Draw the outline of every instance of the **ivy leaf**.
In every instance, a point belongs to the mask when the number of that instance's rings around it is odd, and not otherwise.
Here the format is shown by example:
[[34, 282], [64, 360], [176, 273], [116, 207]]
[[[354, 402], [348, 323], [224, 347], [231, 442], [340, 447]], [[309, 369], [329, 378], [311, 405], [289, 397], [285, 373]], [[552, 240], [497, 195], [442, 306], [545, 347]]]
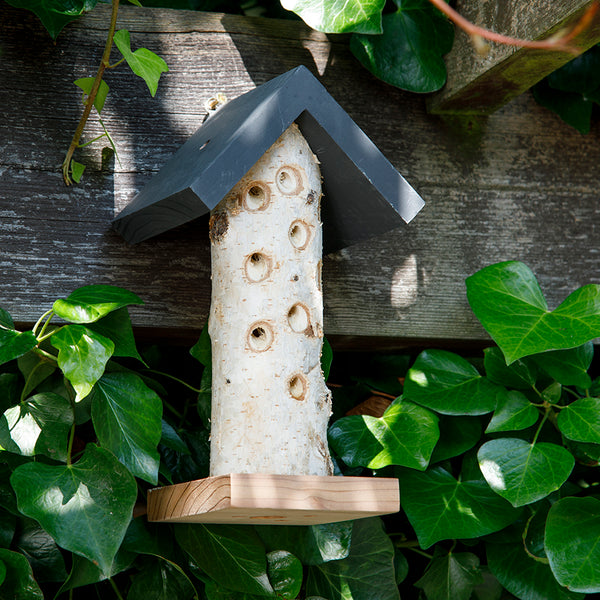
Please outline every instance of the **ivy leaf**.
[[19, 553], [5, 549], [0, 549], [0, 563], [4, 568], [4, 576], [1, 580], [0, 593], [1, 598], [20, 600], [43, 600], [44, 596], [33, 576], [32, 569], [26, 557]]
[[81, 325], [67, 325], [56, 331], [51, 338], [52, 345], [59, 351], [57, 359], [59, 367], [72, 385], [76, 392], [76, 403], [87, 396], [96, 382], [102, 375], [106, 365], [114, 350], [114, 343], [107, 338]]
[[66, 24], [78, 18], [95, 7], [97, 0], [7, 0], [9, 4], [15, 7], [28, 9], [36, 14], [54, 40]]
[[394, 548], [392, 542], [383, 529], [381, 520], [376, 517], [354, 521], [351, 546], [349, 556], [342, 560], [332, 561], [319, 565], [308, 567], [306, 590], [306, 597], [314, 596], [326, 598], [330, 600], [399, 600], [398, 588], [395, 581], [394, 560]]
[[415, 583], [416, 587], [423, 589], [428, 600], [469, 600], [475, 586], [484, 580], [479, 567], [479, 558], [471, 553], [450, 553], [446, 555], [434, 557], [428, 567], [424, 575]]
[[267, 553], [267, 571], [269, 579], [277, 596], [287, 600], [294, 600], [300, 592], [303, 576], [303, 566], [299, 559], [290, 552], [283, 550], [278, 550]]
[[75, 290], [65, 299], [60, 299], [54, 302], [53, 311], [60, 317], [73, 323], [82, 324], [92, 323], [112, 312], [129, 305], [140, 305], [144, 302], [136, 295], [120, 287], [105, 285], [90, 285]]
[[14, 322], [9, 312], [4, 309], [0, 308], [0, 328], [9, 329], [14, 330], [15, 326], [14, 327]]
[[504, 262], [487, 267], [467, 278], [467, 296], [474, 313], [504, 353], [508, 364], [526, 356], [552, 350], [575, 348], [600, 335], [600, 285], [586, 285], [575, 291], [553, 311], [549, 311], [541, 290], [534, 275], [527, 266], [519, 262]]
[[133, 72], [145, 81], [152, 96], [155, 96], [161, 74], [168, 71], [168, 67], [165, 61], [160, 57], [151, 51], [145, 48], [140, 48], [133, 52], [131, 51], [129, 30], [119, 30], [114, 35], [114, 42]]
[[190, 350], [190, 354], [204, 366], [210, 368], [212, 361], [211, 340], [208, 331], [208, 325], [205, 325], [201, 332], [198, 340], [194, 346]]
[[28, 519], [23, 519], [15, 543], [15, 547], [26, 556], [33, 570], [36, 580], [40, 582], [63, 582], [67, 576], [64, 560], [61, 552], [52, 537], [35, 521]]
[[[101, 81], [93, 103], [99, 115], [102, 110], [109, 90], [109, 87], [104, 80]], [[90, 95], [95, 79], [94, 77], [87, 77], [75, 80], [73, 83], [82, 90], [88, 96]]]
[[328, 432], [329, 443], [342, 460], [350, 467], [363, 466], [374, 469], [378, 469], [391, 465], [400, 465], [422, 470], [427, 468], [431, 455], [439, 437], [438, 420], [435, 414], [413, 403], [401, 400], [393, 403], [380, 418], [364, 415], [355, 415], [342, 418], [335, 422]]
[[566, 407], [562, 409], [558, 416], [557, 423], [559, 429], [567, 438], [574, 441], [600, 444], [600, 399], [596, 398], [582, 398], [570, 404]]
[[48, 465], [40, 463], [28, 463], [17, 467], [10, 478], [11, 484], [15, 491], [20, 512], [25, 515], [38, 521], [61, 547], [87, 558], [93, 562], [105, 573], [110, 573], [112, 563], [129, 524], [137, 494], [137, 487], [133, 477], [110, 452], [89, 444], [79, 462], [69, 465]]
[[518, 598], [525, 598], [529, 600], [574, 600], [584, 598], [581, 594], [572, 592], [559, 585], [548, 565], [534, 559], [525, 552], [522, 539], [519, 534], [512, 543], [486, 543], [487, 560], [489, 568], [506, 590]]
[[47, 379], [56, 369], [56, 364], [34, 352], [29, 352], [19, 358], [17, 363], [19, 369], [25, 380], [25, 384], [22, 391], [22, 396], [25, 398], [41, 383]]
[[600, 592], [600, 500], [590, 497], [584, 498], [568, 497], [562, 499], [553, 505], [548, 515], [545, 537], [545, 547], [552, 571], [558, 582], [573, 591], [587, 593]]
[[275, 595], [268, 577], [266, 554], [264, 546], [253, 528], [229, 525], [207, 525], [200, 523], [175, 525], [176, 540], [200, 568], [220, 585], [231, 590], [260, 595]]
[[481, 435], [481, 424], [479, 418], [467, 417], [451, 417], [443, 415], [440, 419], [440, 438], [434, 449], [431, 459], [431, 463], [439, 462], [462, 454], [474, 446], [479, 442]]
[[73, 412], [70, 402], [64, 397], [51, 393], [44, 393], [36, 395], [4, 412], [0, 420], [0, 443], [5, 450], [25, 456], [33, 456], [42, 454], [56, 460], [66, 460], [67, 454], [67, 440], [69, 432], [73, 424]]
[[549, 443], [539, 443], [531, 444], [524, 440], [513, 438], [503, 438], [485, 442], [478, 451], [478, 459], [480, 468], [487, 482], [495, 492], [510, 502], [513, 506], [518, 507], [540, 500], [561, 487], [569, 476], [574, 466], [573, 455], [561, 446]]
[[132, 474], [153, 484], [157, 483], [160, 458], [157, 447], [162, 435], [162, 402], [156, 393], [145, 385], [140, 377], [132, 373], [110, 373], [102, 376], [97, 383], [92, 394], [92, 418], [95, 430], [101, 445], [112, 452], [129, 470]]
[[535, 99], [539, 104], [555, 113], [566, 123], [577, 130], [582, 134], [586, 134], [590, 132], [593, 106], [593, 100], [579, 93], [571, 91], [563, 91], [551, 88], [548, 84], [547, 80], [543, 80], [531, 88]]
[[131, 587], [127, 596], [127, 600], [186, 600], [195, 596], [196, 592], [189, 579], [172, 563], [168, 561], [159, 559], [148, 563], [138, 574], [133, 577]]
[[11, 329], [6, 329], [0, 325], [0, 365], [22, 356], [33, 349], [37, 346], [37, 340], [32, 331], [21, 332]]
[[113, 355], [117, 357], [123, 357], [134, 358], [145, 364], [138, 352], [137, 349], [129, 315], [127, 308], [123, 307], [112, 312], [95, 322], [88, 325], [88, 329], [92, 330], [109, 339], [114, 343], [114, 350]]
[[398, 7], [396, 12], [384, 15], [382, 21], [383, 31], [382, 35], [361, 35], [368, 32], [361, 32], [352, 36], [350, 44], [351, 51], [361, 64], [378, 78], [387, 83], [405, 90], [420, 93], [432, 92], [438, 90], [444, 85], [447, 76], [445, 63], [443, 57], [452, 47], [454, 32], [453, 26], [440, 12], [427, 2], [422, 0], [395, 0]]
[[385, 4], [385, 0], [282, 0], [281, 4], [284, 8], [297, 14], [313, 29], [327, 33], [339, 33], [358, 32], [366, 34], [374, 34], [381, 33], [381, 14]]
[[549, 86], [554, 89], [570, 92], [577, 92], [583, 94], [594, 92], [600, 87], [600, 47], [596, 45], [553, 72], [546, 79]]
[[398, 475], [400, 480], [403, 508], [416, 533], [421, 547], [425, 549], [441, 540], [458, 538], [471, 539], [502, 529], [516, 520], [521, 513], [521, 509], [515, 509], [505, 500], [499, 496], [483, 481], [458, 481], [442, 468], [438, 467], [422, 473], [406, 469], [398, 469]]
[[536, 366], [528, 361], [517, 360], [509, 366], [507, 365], [502, 351], [496, 347], [492, 347], [484, 349], [484, 366], [487, 377], [493, 382], [502, 386], [519, 390], [526, 390], [531, 389], [536, 382], [537, 376], [537, 370]]
[[480, 375], [474, 366], [460, 356], [444, 350], [427, 350], [420, 354], [406, 376], [404, 394], [407, 399], [445, 415], [480, 415], [493, 411], [496, 405], [496, 394], [499, 387]]
[[100, 582], [116, 575], [130, 568], [136, 557], [135, 554], [120, 549], [117, 553], [113, 561], [109, 572], [103, 573], [96, 564], [85, 558], [76, 554], [72, 554], [72, 560], [70, 573], [59, 590], [57, 596], [66, 591]]
[[352, 521], [314, 525], [304, 527], [294, 526], [268, 525], [261, 526], [255, 529], [269, 551], [286, 550], [296, 555], [304, 565], [315, 565], [334, 560], [340, 560], [349, 556], [353, 525]]
[[70, 164], [71, 178], [77, 183], [79, 183], [81, 179], [86, 168], [84, 164], [78, 162], [71, 158]]
[[333, 351], [330, 344], [326, 338], [324, 338], [321, 356], [321, 367], [325, 382], [328, 379], [333, 359]]
[[539, 416], [538, 412], [525, 395], [517, 391], [510, 391], [502, 389], [497, 396], [497, 405], [493, 415], [485, 431], [487, 433], [506, 431], [513, 431], [526, 429], [531, 426], [538, 420]]
[[587, 372], [592, 362], [594, 351], [594, 347], [592, 342], [589, 342], [576, 348], [564, 350], [560, 350], [534, 355], [531, 358], [539, 367], [560, 384], [570, 386], [572, 385], [587, 389], [591, 386], [592, 382], [591, 378]]

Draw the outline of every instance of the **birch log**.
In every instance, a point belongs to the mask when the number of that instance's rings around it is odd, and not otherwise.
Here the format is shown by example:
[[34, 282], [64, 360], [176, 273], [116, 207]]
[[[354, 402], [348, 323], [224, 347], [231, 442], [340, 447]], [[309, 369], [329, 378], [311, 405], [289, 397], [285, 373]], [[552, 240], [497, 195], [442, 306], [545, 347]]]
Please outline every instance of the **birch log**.
[[213, 362], [211, 434], [211, 476], [233, 473], [256, 473], [290, 475], [332, 475], [332, 465], [327, 446], [326, 430], [331, 410], [331, 395], [325, 384], [320, 364], [323, 338], [323, 308], [321, 284], [322, 238], [320, 216], [321, 183], [318, 162], [296, 125], [292, 124], [213, 211], [210, 221], [212, 264], [212, 291], [209, 324]]

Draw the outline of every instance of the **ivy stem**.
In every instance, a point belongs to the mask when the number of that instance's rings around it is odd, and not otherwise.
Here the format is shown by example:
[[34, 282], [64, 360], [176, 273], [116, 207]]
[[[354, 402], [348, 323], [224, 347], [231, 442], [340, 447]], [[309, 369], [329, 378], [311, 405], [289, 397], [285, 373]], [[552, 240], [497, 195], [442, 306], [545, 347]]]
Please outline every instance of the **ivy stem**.
[[70, 466], [72, 463], [72, 451], [74, 439], [75, 431], [75, 425], [73, 422], [70, 432], [67, 451], [67, 466]]
[[47, 317], [51, 318], [54, 313], [54, 312], [51, 308], [50, 310], [44, 313], [38, 320], [35, 324], [31, 332], [35, 335], [38, 328], [41, 324]]
[[196, 393], [199, 393], [203, 390], [195, 388], [189, 384], [178, 378], [167, 373], [162, 372], [157, 370], [150, 369], [146, 369], [148, 372], [163, 376], [172, 380], [182, 385], [187, 388]]
[[118, 599], [119, 600], [123, 600], [123, 596], [121, 594], [112, 577], [109, 577], [108, 579], [112, 587], [114, 592]]
[[521, 537], [522, 537], [522, 541], [524, 550], [527, 555], [534, 560], [541, 563], [545, 564], [549, 564], [549, 560], [546, 558], [537, 556], [532, 553], [527, 546], [526, 540], [528, 532], [529, 527], [536, 513], [533, 513], [527, 521]]
[[542, 419], [537, 429], [532, 442], [531, 445], [534, 446], [545, 422], [548, 418], [549, 417], [551, 412], [552, 412], [552, 409], [550, 404], [546, 403], [545, 406], [545, 411]]
[[566, 33], [556, 36], [552, 36], [544, 40], [529, 40], [512, 37], [497, 33], [474, 24], [461, 15], [447, 4], [446, 0], [428, 0], [455, 24], [468, 34], [475, 40], [482, 39], [506, 45], [536, 49], [557, 50], [577, 55], [582, 51], [570, 44], [574, 38], [587, 28], [600, 7], [598, 2], [593, 3], [586, 11], [577, 24]]
[[112, 8], [111, 19], [104, 52], [88, 97], [84, 104], [85, 106], [84, 110], [70, 144], [62, 166], [63, 178], [67, 186], [73, 183], [69, 172], [71, 166], [71, 162], [75, 149], [79, 146], [79, 142], [92, 109], [94, 101], [101, 84], [104, 71], [109, 64], [109, 60], [115, 31], [119, 4], [120, 0], [112, 0]]

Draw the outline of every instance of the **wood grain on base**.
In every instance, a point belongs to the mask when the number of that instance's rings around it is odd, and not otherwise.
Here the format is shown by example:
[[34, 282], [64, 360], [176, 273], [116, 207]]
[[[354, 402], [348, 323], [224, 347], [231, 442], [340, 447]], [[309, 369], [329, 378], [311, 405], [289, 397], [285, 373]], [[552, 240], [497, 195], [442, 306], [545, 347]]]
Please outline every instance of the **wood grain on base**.
[[397, 512], [400, 507], [398, 479], [388, 478], [299, 476], [256, 474], [229, 474], [153, 489], [148, 494], [148, 521], [177, 522], [308, 525], [342, 521]]

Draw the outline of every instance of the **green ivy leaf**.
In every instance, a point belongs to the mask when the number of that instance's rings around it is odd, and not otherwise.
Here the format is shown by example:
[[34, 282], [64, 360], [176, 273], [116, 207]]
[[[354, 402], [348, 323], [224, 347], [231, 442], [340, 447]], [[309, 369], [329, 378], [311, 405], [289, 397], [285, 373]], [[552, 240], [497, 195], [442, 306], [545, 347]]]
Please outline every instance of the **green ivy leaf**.
[[426, 549], [438, 541], [458, 538], [471, 539], [500, 530], [515, 521], [521, 513], [520, 509], [513, 508], [508, 502], [499, 496], [484, 481], [458, 481], [443, 469], [438, 467], [424, 473], [403, 469], [397, 470], [401, 485], [402, 504], [422, 548]]
[[425, 573], [415, 584], [416, 587], [423, 589], [428, 600], [469, 600], [475, 586], [482, 582], [483, 578], [479, 566], [479, 558], [471, 553], [450, 553], [443, 556], [434, 556]]
[[356, 34], [351, 38], [350, 47], [352, 52], [362, 65], [377, 77], [387, 83], [408, 91], [423, 93], [439, 90], [444, 84], [447, 76], [445, 63], [443, 57], [452, 47], [454, 32], [453, 25], [436, 9], [428, 1], [418, 0], [395, 0], [399, 9], [394, 13], [384, 15], [382, 21], [383, 31], [382, 35], [368, 35]]
[[61, 396], [51, 393], [40, 393], [5, 411], [0, 420], [0, 443], [5, 450], [25, 456], [33, 456], [42, 454], [56, 460], [66, 461], [67, 453], [67, 441], [69, 432], [73, 424], [73, 412], [70, 402]]
[[267, 564], [265, 548], [260, 539], [252, 527], [225, 525], [207, 525], [199, 523], [175, 525], [175, 535], [179, 544], [200, 568], [220, 585], [231, 590], [258, 595], [273, 595], [274, 591], [267, 575]]
[[19, 358], [17, 363], [19, 369], [25, 380], [25, 384], [22, 391], [22, 396], [25, 398], [41, 383], [47, 379], [56, 369], [56, 365], [48, 359], [39, 355], [34, 352], [29, 352]]
[[70, 164], [71, 178], [77, 183], [79, 183], [82, 177], [86, 167], [84, 164], [78, 162], [71, 158]]
[[15, 547], [26, 556], [33, 570], [37, 582], [63, 582], [67, 576], [64, 559], [62, 554], [52, 537], [36, 522], [30, 519], [22, 519], [18, 534], [15, 540]]
[[596, 45], [553, 72], [547, 78], [547, 82], [550, 87], [556, 90], [586, 94], [596, 91], [600, 86], [600, 46]]
[[114, 348], [113, 342], [107, 338], [81, 325], [67, 325], [56, 331], [51, 338], [52, 345], [59, 351], [57, 360], [59, 367], [72, 385], [76, 392], [76, 403], [87, 396], [96, 382], [103, 374], [105, 367], [113, 352]]
[[547, 521], [545, 539], [545, 547], [552, 571], [558, 582], [573, 591], [587, 593], [600, 592], [600, 500], [589, 497], [585, 498], [567, 497], [554, 504], [550, 510]]
[[114, 343], [114, 349], [113, 356], [120, 357], [134, 358], [145, 364], [137, 349], [129, 315], [127, 308], [123, 307], [112, 312], [95, 322], [88, 325], [88, 329], [92, 330], [109, 339]]
[[22, 554], [6, 549], [0, 549], [0, 561], [4, 568], [4, 577], [0, 586], [0, 598], [19, 600], [43, 600], [44, 596], [33, 576], [31, 567], [26, 557]]
[[54, 302], [53, 309], [58, 316], [73, 323], [82, 324], [92, 323], [112, 312], [129, 305], [142, 305], [143, 301], [136, 295], [120, 287], [105, 285], [90, 285], [75, 290], [65, 299], [60, 299]]
[[145, 48], [140, 48], [133, 52], [131, 51], [129, 30], [119, 30], [114, 35], [114, 42], [133, 72], [145, 81], [152, 96], [155, 96], [161, 74], [168, 71], [168, 67], [165, 61], [153, 52]]
[[491, 347], [484, 350], [484, 366], [487, 378], [493, 382], [502, 386], [519, 390], [526, 390], [531, 389], [536, 382], [537, 376], [537, 367], [529, 362], [518, 360], [514, 362], [509, 366], [507, 365], [502, 351], [496, 347]]
[[488, 565], [491, 571], [506, 590], [518, 598], [530, 600], [575, 600], [584, 598], [581, 594], [571, 592], [563, 587], [557, 582], [548, 565], [534, 559], [524, 552], [522, 537], [517, 536], [514, 542], [505, 544], [487, 543], [486, 548]]
[[10, 329], [6, 329], [0, 326], [0, 365], [22, 356], [37, 346], [37, 340], [35, 336], [31, 331], [21, 332]]
[[349, 556], [353, 525], [352, 521], [305, 526], [263, 525], [255, 529], [269, 551], [286, 550], [296, 555], [304, 565], [315, 565], [334, 560], [340, 560]]
[[431, 455], [439, 437], [438, 419], [435, 414], [413, 403], [401, 400], [393, 403], [380, 418], [364, 415], [356, 415], [341, 418], [332, 425], [328, 432], [329, 443], [342, 460], [350, 467], [363, 466], [374, 469], [378, 469], [391, 465], [400, 465], [422, 470], [427, 468]]
[[136, 554], [119, 549], [111, 565], [110, 571], [103, 573], [96, 564], [85, 558], [76, 554], [72, 555], [71, 571], [58, 592], [57, 596], [66, 591], [85, 586], [98, 583], [116, 575], [130, 568], [136, 557]]
[[539, 367], [560, 384], [570, 386], [576, 386], [587, 389], [591, 386], [592, 382], [591, 378], [587, 372], [592, 362], [594, 351], [593, 342], [589, 342], [576, 348], [564, 350], [558, 350], [532, 356], [531, 358]]
[[596, 398], [582, 398], [570, 404], [566, 407], [562, 409], [558, 416], [557, 421], [558, 427], [565, 437], [574, 441], [600, 444], [600, 399]]
[[14, 330], [15, 326], [14, 327], [14, 322], [9, 312], [4, 309], [0, 308], [0, 328]]
[[[100, 114], [104, 105], [107, 95], [109, 91], [109, 87], [103, 79], [101, 81], [93, 103], [99, 115]], [[73, 83], [77, 86], [88, 96], [90, 95], [95, 79], [95, 77], [87, 77], [78, 79]]]
[[156, 393], [145, 385], [140, 377], [132, 373], [110, 373], [102, 376], [95, 385], [92, 395], [92, 418], [95, 430], [101, 445], [112, 452], [129, 470], [132, 474], [153, 484], [157, 483], [159, 463], [160, 459], [157, 447], [162, 435], [162, 402]]
[[97, 0], [7, 0], [9, 4], [15, 7], [27, 9], [35, 13], [54, 40], [66, 24], [78, 18], [95, 7]]
[[485, 431], [487, 433], [506, 431], [513, 431], [526, 429], [534, 424], [539, 419], [539, 414], [535, 406], [532, 405], [525, 395], [517, 391], [510, 391], [502, 389], [497, 396], [497, 405], [493, 415]]
[[496, 405], [496, 394], [499, 387], [480, 375], [474, 366], [460, 356], [444, 350], [427, 350], [420, 354], [406, 376], [404, 394], [407, 399], [445, 415], [480, 415], [493, 411]]
[[381, 33], [381, 14], [385, 4], [385, 0], [282, 0], [281, 4], [284, 8], [297, 14], [313, 29], [327, 33], [339, 33], [358, 32], [368, 34], [374, 34]]
[[212, 363], [212, 357], [211, 342], [208, 330], [208, 324], [206, 324], [201, 331], [199, 338], [195, 345], [190, 350], [190, 354], [204, 366], [210, 368]]
[[553, 311], [549, 311], [541, 290], [534, 275], [527, 266], [519, 262], [504, 262], [487, 267], [467, 278], [467, 296], [473, 311], [484, 327], [502, 350], [509, 364], [522, 357], [550, 350], [574, 348], [600, 336], [600, 285], [586, 285], [575, 291]]
[[163, 419], [161, 422], [161, 436], [160, 443], [166, 447], [184, 454], [190, 454], [190, 451], [186, 444], [177, 432], [173, 426]]
[[479, 418], [467, 417], [453, 417], [442, 415], [439, 422], [440, 438], [434, 449], [431, 459], [431, 463], [436, 463], [462, 454], [474, 446], [479, 442], [481, 435], [481, 424]]
[[0, 373], [0, 411], [3, 411], [19, 403], [21, 395], [22, 382], [16, 373]]
[[87, 558], [96, 564], [104, 573], [110, 573], [113, 561], [127, 529], [137, 495], [137, 487], [133, 476], [109, 452], [90, 444], [76, 464], [55, 466], [38, 463], [27, 463], [16, 468], [10, 480], [15, 491], [20, 512], [38, 521], [61, 547]]
[[330, 344], [325, 337], [323, 340], [323, 345], [321, 355], [321, 367], [325, 382], [328, 379], [333, 359], [333, 351]]
[[351, 546], [349, 556], [342, 560], [337, 560], [314, 566], [308, 568], [306, 587], [306, 595], [326, 598], [332, 600], [399, 600], [398, 588], [395, 581], [394, 560], [394, 548], [392, 542], [383, 529], [381, 520], [376, 517], [354, 521]]
[[513, 438], [503, 438], [485, 442], [478, 451], [478, 459], [480, 468], [487, 482], [495, 492], [510, 502], [513, 506], [518, 507], [540, 500], [561, 487], [569, 476], [574, 466], [574, 456], [561, 446], [549, 443], [541, 443], [531, 444], [524, 440]]
[[15, 515], [3, 509], [0, 509], [0, 548], [10, 548], [15, 534], [16, 526], [16, 519]]
[[187, 600], [196, 595], [195, 589], [188, 578], [172, 562], [158, 559], [148, 563], [138, 574], [133, 577], [131, 586], [127, 596], [127, 600]]
[[269, 579], [277, 596], [287, 600], [294, 600], [300, 592], [303, 576], [303, 566], [299, 559], [290, 552], [283, 550], [278, 550], [267, 553], [267, 571]]

